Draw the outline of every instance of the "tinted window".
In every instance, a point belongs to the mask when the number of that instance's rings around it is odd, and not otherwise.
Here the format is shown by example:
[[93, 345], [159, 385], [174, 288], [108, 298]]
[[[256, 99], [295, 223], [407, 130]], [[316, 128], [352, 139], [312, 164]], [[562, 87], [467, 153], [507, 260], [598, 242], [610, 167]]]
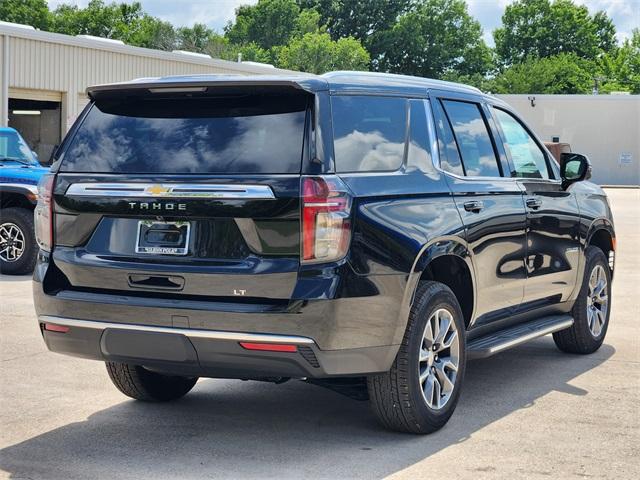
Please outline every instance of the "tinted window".
[[430, 151], [428, 127], [424, 100], [410, 100], [410, 131], [407, 160], [407, 169], [415, 168], [424, 172], [430, 172], [434, 170]]
[[136, 173], [214, 173], [218, 174], [249, 173], [295, 173], [300, 172], [305, 120], [306, 99], [302, 97], [263, 95], [237, 95], [232, 97], [168, 98], [117, 99], [100, 103], [93, 106], [64, 153], [61, 167], [61, 171]]
[[404, 153], [406, 130], [406, 100], [401, 98], [362, 96], [334, 96], [332, 100], [332, 117], [333, 121], [336, 170], [340, 172], [379, 171], [389, 171], [398, 169], [402, 165]]
[[442, 106], [439, 101], [435, 101], [433, 106], [434, 108], [434, 117], [436, 125], [440, 157], [440, 165], [443, 170], [459, 175], [464, 175], [464, 173], [456, 143], [448, 120]]
[[483, 117], [478, 104], [453, 101], [443, 101], [444, 105], [454, 132], [467, 176], [478, 176], [499, 177], [500, 173], [492, 143]]
[[545, 157], [543, 153], [536, 143], [523, 126], [510, 114], [500, 109], [493, 109], [494, 112], [504, 134], [505, 140], [505, 148], [510, 154], [514, 169], [511, 176], [527, 178], [541, 178], [548, 179], [549, 177]]
[[31, 149], [17, 133], [13, 131], [0, 131], [0, 162], [14, 160], [24, 163], [25, 162], [33, 164], [36, 164], [37, 162], [32, 153]]

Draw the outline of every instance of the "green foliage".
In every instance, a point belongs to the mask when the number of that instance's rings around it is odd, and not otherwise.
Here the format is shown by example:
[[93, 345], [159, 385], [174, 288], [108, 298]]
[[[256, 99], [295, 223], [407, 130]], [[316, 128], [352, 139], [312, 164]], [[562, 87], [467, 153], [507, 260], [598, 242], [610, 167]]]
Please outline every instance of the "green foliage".
[[51, 17], [46, 0], [0, 0], [0, 21], [10, 22], [14, 23], [30, 25], [42, 30], [48, 30], [51, 21]]
[[[264, 49], [287, 44], [299, 27], [300, 9], [294, 0], [261, 0], [254, 6], [244, 5], [236, 9], [236, 21], [226, 27], [226, 35], [230, 42], [241, 45], [247, 43], [254, 43]], [[304, 17], [303, 21], [308, 22], [308, 18]]]
[[601, 57], [598, 61], [599, 75], [601, 83], [600, 93], [609, 93], [613, 91], [623, 91], [635, 94], [640, 94], [640, 29], [637, 28], [633, 30], [631, 38], [627, 39], [621, 47], [608, 54]]
[[254, 5], [241, 6], [236, 11], [235, 21], [226, 26], [223, 35], [202, 24], [177, 28], [143, 11], [140, 3], [106, 3], [111, 0], [91, 0], [85, 8], [63, 3], [50, 12], [46, 0], [0, 0], [0, 20], [32, 25], [39, 29], [72, 35], [84, 34], [123, 40], [127, 44], [162, 50], [178, 49], [209, 54], [213, 57], [236, 61], [240, 55], [242, 60], [270, 63], [282, 68], [318, 73], [339, 69], [360, 70], [372, 69], [462, 82], [496, 93], [590, 93], [597, 82], [600, 93], [624, 91], [640, 94], [640, 30], [636, 29], [630, 38], [618, 46], [614, 24], [604, 11], [589, 15], [587, 7], [575, 5], [574, 0], [516, 0], [506, 7], [502, 20], [503, 25], [494, 31], [495, 50], [489, 49], [483, 41], [481, 25], [469, 15], [465, 0], [260, 0]]
[[575, 53], [563, 53], [558, 55], [541, 58], [529, 58], [522, 62], [506, 69], [484, 87], [493, 93], [530, 94], [587, 94], [592, 92], [596, 70], [594, 62], [580, 58]]
[[328, 25], [328, 31], [334, 40], [351, 36], [364, 42], [374, 33], [384, 31], [392, 27], [400, 15], [407, 12], [414, 1], [410, 0], [297, 0], [302, 9], [312, 9], [318, 12], [322, 23]]
[[377, 61], [377, 70], [436, 78], [453, 73], [464, 75], [479, 73], [483, 74], [490, 70], [492, 63], [491, 52], [482, 39], [482, 29], [479, 23], [470, 16], [464, 0], [424, 0], [413, 10], [400, 17], [390, 30], [378, 33], [376, 50], [384, 52]]
[[579, 57], [593, 60], [603, 51], [610, 51], [615, 45], [615, 27], [604, 12], [598, 12], [593, 17], [589, 15], [587, 7], [574, 4], [572, 0], [517, 0], [506, 7], [502, 20], [503, 26], [493, 32], [497, 54], [502, 64], [507, 66], [519, 63], [530, 57], [547, 57], [563, 53], [574, 53]]
[[369, 55], [358, 40], [351, 37], [342, 38], [334, 42], [327, 33], [307, 33], [303, 37], [292, 40], [289, 45], [282, 47], [279, 51], [277, 57], [277, 63], [279, 67], [319, 74], [333, 70], [366, 70], [369, 63]]

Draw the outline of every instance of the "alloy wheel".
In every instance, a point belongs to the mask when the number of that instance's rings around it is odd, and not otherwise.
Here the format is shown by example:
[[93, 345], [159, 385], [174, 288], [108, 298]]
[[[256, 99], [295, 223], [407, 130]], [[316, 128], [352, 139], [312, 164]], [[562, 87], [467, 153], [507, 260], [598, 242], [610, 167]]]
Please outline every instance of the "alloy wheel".
[[419, 380], [424, 400], [431, 409], [438, 410], [444, 407], [451, 397], [455, 387], [460, 358], [460, 337], [452, 313], [443, 308], [439, 308], [429, 318], [426, 324], [419, 354]]
[[598, 337], [601, 333], [607, 319], [608, 307], [608, 283], [606, 274], [602, 265], [596, 265], [590, 274], [588, 286], [587, 313], [588, 325], [591, 333], [594, 337]]
[[24, 252], [25, 248], [25, 239], [22, 230], [15, 223], [4, 223], [0, 225], [0, 259], [6, 262], [14, 262], [20, 259]]

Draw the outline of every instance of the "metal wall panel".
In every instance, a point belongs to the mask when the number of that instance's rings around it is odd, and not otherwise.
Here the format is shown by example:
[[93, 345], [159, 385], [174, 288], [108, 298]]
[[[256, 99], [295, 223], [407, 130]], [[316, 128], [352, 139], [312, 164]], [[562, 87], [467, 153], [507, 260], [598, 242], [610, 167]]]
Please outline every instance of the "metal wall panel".
[[588, 155], [593, 166], [592, 181], [604, 185], [640, 185], [640, 95], [496, 95], [512, 106], [544, 141], [550, 141], [557, 136], [561, 142], [570, 143], [572, 151]]

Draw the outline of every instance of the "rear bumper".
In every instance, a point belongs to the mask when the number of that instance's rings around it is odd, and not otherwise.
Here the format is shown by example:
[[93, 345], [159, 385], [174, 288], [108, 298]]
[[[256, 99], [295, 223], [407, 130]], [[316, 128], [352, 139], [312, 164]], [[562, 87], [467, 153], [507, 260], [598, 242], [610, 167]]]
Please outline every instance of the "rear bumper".
[[[40, 328], [47, 347], [54, 352], [96, 360], [126, 362], [145, 366], [158, 371], [175, 374], [223, 378], [309, 377], [318, 378], [333, 376], [350, 376], [387, 371], [395, 356], [398, 347], [389, 346], [321, 351], [312, 339], [298, 336], [248, 333], [103, 322], [55, 316], [41, 315], [39, 319]], [[277, 352], [246, 350], [239, 342], [296, 345], [296, 352]], [[44, 325], [59, 327], [53, 331], [47, 330]]]

